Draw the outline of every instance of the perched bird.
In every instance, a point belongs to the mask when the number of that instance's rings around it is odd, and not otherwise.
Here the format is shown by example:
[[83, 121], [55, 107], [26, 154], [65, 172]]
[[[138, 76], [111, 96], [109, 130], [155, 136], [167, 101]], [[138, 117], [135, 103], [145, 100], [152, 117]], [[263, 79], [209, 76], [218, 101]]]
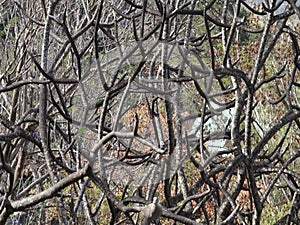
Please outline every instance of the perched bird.
[[142, 225], [148, 225], [152, 222], [155, 222], [155, 224], [159, 224], [159, 219], [162, 213], [162, 207], [159, 203], [157, 197], [154, 197], [153, 200], [153, 202], [147, 205], [141, 210], [141, 214], [143, 217]]

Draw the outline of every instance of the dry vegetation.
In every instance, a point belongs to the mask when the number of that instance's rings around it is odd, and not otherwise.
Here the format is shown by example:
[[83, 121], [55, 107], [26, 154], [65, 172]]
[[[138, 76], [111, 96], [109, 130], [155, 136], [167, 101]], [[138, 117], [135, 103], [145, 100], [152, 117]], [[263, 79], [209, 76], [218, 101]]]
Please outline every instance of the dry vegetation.
[[[1, 0], [0, 8], [0, 224], [141, 224], [140, 212], [156, 195], [163, 209], [159, 224], [242, 224], [261, 225], [299, 224], [300, 190], [300, 139], [299, 132], [300, 124], [299, 81], [300, 69], [300, 13], [294, 2], [265, 1], [258, 5], [249, 5], [243, 1], [216, 0], [210, 1], [136, 0], [112, 1], [66, 1], [58, 0], [26, 1]], [[277, 11], [282, 3], [288, 5], [283, 11]]]

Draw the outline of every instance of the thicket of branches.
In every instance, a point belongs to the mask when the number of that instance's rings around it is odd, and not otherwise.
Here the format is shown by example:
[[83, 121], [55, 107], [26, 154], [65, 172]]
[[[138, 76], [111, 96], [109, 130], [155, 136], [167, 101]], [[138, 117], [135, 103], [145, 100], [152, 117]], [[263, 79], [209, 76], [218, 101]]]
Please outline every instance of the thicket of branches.
[[270, 0], [256, 5], [239, 0], [185, 1], [168, 0], [80, 1], [15, 1], [3, 0], [0, 7], [0, 94], [0, 224], [109, 224], [140, 224], [141, 218], [139, 211], [156, 196], [163, 208], [160, 220], [162, 224], [260, 224], [268, 220], [278, 224], [300, 224], [298, 214], [300, 201], [299, 188], [299, 135], [300, 117], [299, 90], [300, 57], [299, 8], [293, 0], [281, 1]]

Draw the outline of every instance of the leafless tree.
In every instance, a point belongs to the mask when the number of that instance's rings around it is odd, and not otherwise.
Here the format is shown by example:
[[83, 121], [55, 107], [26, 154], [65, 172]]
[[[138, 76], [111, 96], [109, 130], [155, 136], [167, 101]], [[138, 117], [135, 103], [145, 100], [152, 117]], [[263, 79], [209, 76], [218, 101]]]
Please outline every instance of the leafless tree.
[[[300, 117], [299, 91], [300, 57], [300, 14], [298, 2], [292, 0], [256, 2], [223, 0], [203, 1], [174, 0], [72, 1], [52, 0], [46, 1], [2, 0], [0, 7], [0, 53], [0, 224], [140, 224], [143, 219], [139, 212], [160, 224], [260, 224], [267, 204], [279, 209], [285, 203], [289, 206], [282, 218], [277, 218], [274, 224], [299, 224], [298, 212], [300, 205], [299, 137]], [[155, 218], [146, 208], [155, 205], [160, 208]]]

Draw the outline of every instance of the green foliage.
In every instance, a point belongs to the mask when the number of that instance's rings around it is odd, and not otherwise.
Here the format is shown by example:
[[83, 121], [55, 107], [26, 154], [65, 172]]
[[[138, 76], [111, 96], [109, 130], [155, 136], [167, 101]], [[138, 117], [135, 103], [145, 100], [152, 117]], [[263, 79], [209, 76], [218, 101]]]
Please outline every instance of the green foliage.
[[86, 130], [86, 126], [84, 126], [80, 127], [80, 129], [78, 131], [78, 135], [79, 137], [83, 137], [84, 134]]
[[[273, 201], [269, 204], [265, 204], [262, 214], [261, 225], [272, 225], [287, 214], [290, 208], [290, 203], [280, 204], [275, 204], [277, 203]], [[278, 210], [277, 208], [278, 206]]]
[[2, 22], [4, 23], [0, 23], [0, 36], [1, 38], [5, 38], [9, 33], [9, 32], [13, 26], [14, 27], [19, 21], [19, 17], [14, 17], [7, 21]]

